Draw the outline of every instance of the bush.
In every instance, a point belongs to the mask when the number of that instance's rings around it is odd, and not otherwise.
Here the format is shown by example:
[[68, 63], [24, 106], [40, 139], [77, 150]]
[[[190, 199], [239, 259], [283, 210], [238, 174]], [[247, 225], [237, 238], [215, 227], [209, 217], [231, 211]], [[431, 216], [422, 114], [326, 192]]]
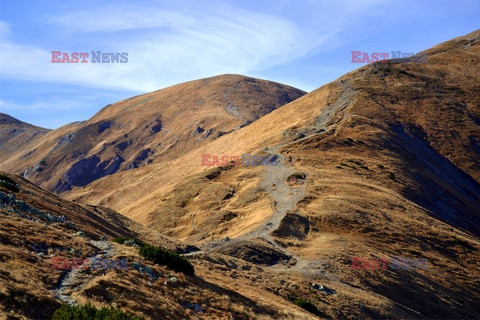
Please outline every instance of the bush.
[[393, 173], [388, 173], [387, 177], [390, 179], [395, 180], [396, 180], [395, 174]]
[[46, 160], [44, 159], [40, 161], [39, 165], [42, 166], [46, 166], [47, 164]]
[[181, 272], [187, 275], [194, 276], [194, 268], [192, 264], [184, 257], [175, 252], [159, 247], [152, 246], [147, 244], [140, 248], [139, 253], [142, 256], [146, 259], [160, 265], [164, 265], [178, 272]]
[[382, 169], [382, 170], [386, 168], [382, 165], [380, 164], [377, 164], [378, 168]]
[[316, 306], [313, 304], [311, 302], [300, 299], [295, 299], [293, 302], [293, 303], [302, 308], [316, 315], [317, 315], [320, 313]]
[[52, 317], [52, 320], [118, 320], [143, 320], [146, 318], [128, 313], [126, 313], [118, 309], [112, 308], [106, 308], [98, 309], [90, 304], [88, 303], [83, 306], [72, 306], [64, 305], [55, 311]]
[[0, 180], [0, 187], [1, 187], [14, 192], [19, 192], [19, 188], [16, 185], [9, 182], [4, 181]]
[[2, 181], [10, 183], [14, 185], [16, 185], [16, 182], [7, 176], [2, 174], [0, 174], [0, 181]]

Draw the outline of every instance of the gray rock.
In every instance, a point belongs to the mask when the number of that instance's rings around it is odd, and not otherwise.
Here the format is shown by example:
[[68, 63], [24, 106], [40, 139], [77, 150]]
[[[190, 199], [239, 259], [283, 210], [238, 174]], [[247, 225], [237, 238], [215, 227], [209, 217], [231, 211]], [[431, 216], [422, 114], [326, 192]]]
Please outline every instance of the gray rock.
[[325, 286], [314, 283], [310, 285], [312, 286], [312, 288], [316, 290], [325, 292], [328, 295], [334, 294], [337, 292], [333, 289], [331, 289]]

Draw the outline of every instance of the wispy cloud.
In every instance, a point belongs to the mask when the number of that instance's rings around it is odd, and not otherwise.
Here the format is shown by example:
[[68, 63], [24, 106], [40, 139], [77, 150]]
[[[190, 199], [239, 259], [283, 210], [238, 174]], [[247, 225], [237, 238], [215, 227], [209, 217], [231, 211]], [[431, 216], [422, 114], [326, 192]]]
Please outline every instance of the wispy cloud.
[[[90, 35], [91, 50], [100, 50], [104, 48], [117, 48], [118, 52], [129, 52], [128, 64], [51, 64], [51, 50], [62, 50], [62, 48], [47, 49], [18, 44], [11, 40], [7, 32], [1, 32], [6, 40], [0, 44], [0, 70], [3, 74], [16, 79], [36, 80], [77, 84], [88, 86], [145, 91], [151, 91], [170, 84], [195, 78], [224, 73], [242, 73], [246, 74], [298, 59], [310, 53], [328, 40], [329, 34], [320, 36], [307, 28], [302, 28], [295, 23], [281, 17], [224, 6], [214, 11], [164, 10], [148, 7], [130, 5], [126, 6], [105, 6], [92, 11], [80, 11], [48, 16], [46, 22], [71, 35]], [[75, 47], [75, 43], [68, 43], [68, 47]]]

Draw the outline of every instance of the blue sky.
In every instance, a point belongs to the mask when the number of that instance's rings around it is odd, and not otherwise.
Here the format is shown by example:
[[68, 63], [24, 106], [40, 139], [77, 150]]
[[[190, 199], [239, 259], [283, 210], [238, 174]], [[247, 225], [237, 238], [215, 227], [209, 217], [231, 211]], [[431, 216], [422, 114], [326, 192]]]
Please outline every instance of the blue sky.
[[[70, 122], [88, 119], [104, 106], [129, 97], [163, 88], [180, 82], [227, 73], [236, 73], [281, 82], [309, 91], [317, 88], [363, 65], [351, 63], [351, 51], [374, 52], [402, 51], [416, 53], [449, 39], [469, 33], [480, 28], [480, 0], [442, 1], [340, 0], [326, 0], [162, 1], [52, 1], [0, 0], [0, 111], [30, 123], [47, 128], [55, 128]], [[88, 63], [51, 63], [52, 51], [71, 52], [128, 52], [128, 63], [102, 63], [98, 64]]]

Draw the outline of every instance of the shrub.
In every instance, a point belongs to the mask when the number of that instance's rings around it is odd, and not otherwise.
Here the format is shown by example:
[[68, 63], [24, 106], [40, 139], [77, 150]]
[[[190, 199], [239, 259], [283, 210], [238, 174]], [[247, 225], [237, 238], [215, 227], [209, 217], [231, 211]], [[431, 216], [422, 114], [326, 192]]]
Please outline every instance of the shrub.
[[378, 168], [382, 169], [382, 170], [386, 168], [382, 165], [380, 164], [377, 164]]
[[308, 301], [307, 301], [300, 299], [295, 299], [293, 302], [293, 303], [302, 308], [316, 315], [320, 314], [319, 313], [319, 311], [315, 305]]
[[113, 307], [107, 308], [97, 309], [97, 308], [88, 303], [83, 306], [72, 306], [64, 305], [55, 311], [52, 317], [52, 320], [75, 320], [79, 319], [86, 320], [144, 320], [144, 317], [124, 312], [118, 309], [112, 308]]
[[175, 252], [159, 247], [152, 246], [147, 244], [140, 248], [139, 253], [142, 256], [146, 259], [160, 265], [164, 265], [178, 272], [181, 272], [187, 275], [194, 276], [194, 268], [192, 264], [184, 257]]
[[39, 165], [42, 166], [46, 166], [47, 164], [46, 160], [44, 159], [40, 161]]
[[16, 185], [9, 182], [4, 181], [0, 180], [0, 187], [1, 187], [14, 192], [19, 192], [19, 188]]
[[0, 174], [0, 181], [2, 181], [10, 183], [14, 185], [16, 185], [16, 182], [7, 176], [2, 174]]
[[387, 176], [389, 179], [396, 180], [395, 174], [393, 173], [388, 173]]

